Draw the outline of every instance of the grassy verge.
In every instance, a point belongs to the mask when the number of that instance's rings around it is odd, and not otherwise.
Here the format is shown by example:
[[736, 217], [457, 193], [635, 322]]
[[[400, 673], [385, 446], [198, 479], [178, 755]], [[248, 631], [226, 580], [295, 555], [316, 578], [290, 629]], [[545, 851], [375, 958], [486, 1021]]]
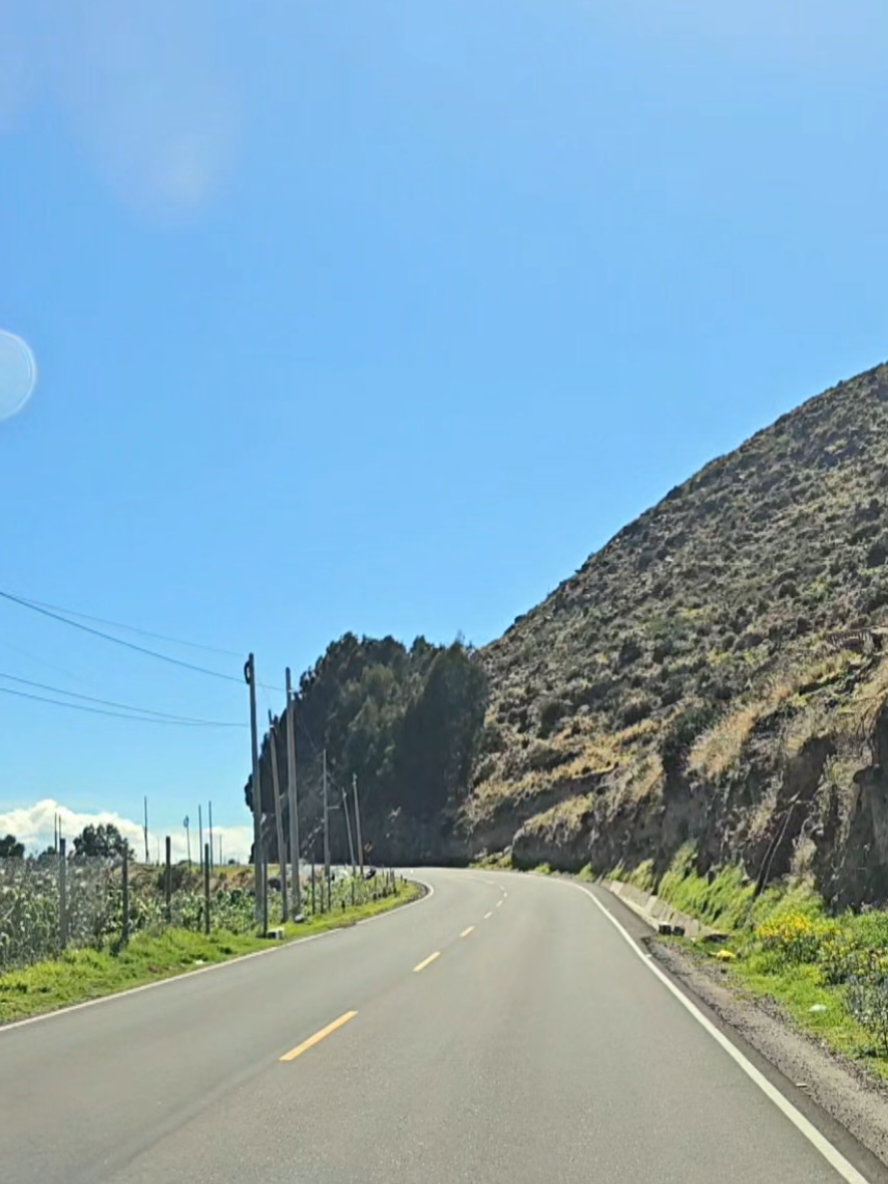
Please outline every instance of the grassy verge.
[[888, 914], [880, 910], [858, 915], [849, 912], [830, 917], [821, 898], [806, 883], [786, 881], [754, 897], [754, 887], [737, 868], [726, 868], [709, 878], [695, 872], [693, 849], [684, 849], [656, 886], [657, 894], [675, 907], [726, 933], [728, 942], [716, 947], [694, 947], [696, 958], [720, 961], [728, 982], [748, 997], [773, 1003], [801, 1029], [813, 1035], [836, 1052], [857, 1061], [881, 1079], [888, 1079]]
[[512, 866], [511, 853], [495, 852], [476, 859], [470, 863], [470, 867], [474, 869], [503, 870], [511, 870]]
[[[0, 976], [0, 1024], [52, 1011], [67, 1006], [116, 993], [129, 988], [172, 977], [200, 967], [225, 961], [278, 944], [254, 935], [235, 934], [222, 930], [213, 931], [209, 936], [182, 929], [170, 929], [155, 933], [138, 933], [119, 954], [106, 950], [84, 949], [67, 952], [60, 960], [42, 963]], [[396, 894], [355, 907], [318, 916], [303, 924], [286, 924], [284, 942], [349, 925], [417, 899], [423, 890], [414, 883], [398, 884]]]

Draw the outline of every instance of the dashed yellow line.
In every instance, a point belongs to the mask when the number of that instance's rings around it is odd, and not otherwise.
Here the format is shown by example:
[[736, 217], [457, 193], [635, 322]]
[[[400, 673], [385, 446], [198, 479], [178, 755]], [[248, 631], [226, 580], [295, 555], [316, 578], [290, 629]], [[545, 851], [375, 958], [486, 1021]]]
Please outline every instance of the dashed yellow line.
[[460, 938], [465, 938], [471, 934], [474, 930], [476, 926], [470, 926], [460, 934]]
[[427, 958], [415, 967], [414, 968], [414, 973], [418, 973], [422, 971], [437, 959], [440, 957], [440, 951], [434, 953]]
[[346, 1024], [358, 1014], [355, 1010], [345, 1014], [280, 1058], [280, 1062], [289, 1062], [295, 1059], [330, 1035], [338, 1029]]

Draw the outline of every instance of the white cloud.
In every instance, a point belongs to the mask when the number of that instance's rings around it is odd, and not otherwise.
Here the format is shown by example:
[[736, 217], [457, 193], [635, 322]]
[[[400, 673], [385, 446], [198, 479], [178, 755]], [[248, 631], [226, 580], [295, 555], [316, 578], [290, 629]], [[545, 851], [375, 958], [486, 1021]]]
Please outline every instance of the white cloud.
[[200, 206], [218, 187], [232, 166], [239, 142], [239, 103], [234, 83], [218, 68], [211, 42], [212, 8], [168, 0], [6, 0], [0, 7], [0, 131], [20, 121], [21, 110], [41, 92], [53, 93], [105, 179], [124, 200], [153, 215]]
[[[55, 816], [60, 816], [63, 834], [69, 841], [87, 825], [114, 824], [133, 846], [139, 860], [144, 858], [144, 840], [142, 825], [111, 811], [84, 812], [74, 811], [52, 799], [45, 799], [29, 806], [19, 807], [0, 814], [0, 836], [11, 833], [24, 843], [29, 853], [38, 852], [53, 844]], [[252, 839], [252, 826], [214, 827], [214, 848], [218, 857], [218, 841], [221, 834], [223, 859], [235, 858], [239, 863], [248, 860]], [[173, 860], [186, 858], [186, 839], [184, 829], [180, 826], [171, 832]], [[162, 853], [166, 831], [151, 829], [149, 816], [149, 855], [153, 861], [157, 855], [157, 841], [160, 840]], [[192, 826], [192, 858], [197, 858], [198, 841], [196, 819]], [[205, 830], [205, 842], [209, 838]]]

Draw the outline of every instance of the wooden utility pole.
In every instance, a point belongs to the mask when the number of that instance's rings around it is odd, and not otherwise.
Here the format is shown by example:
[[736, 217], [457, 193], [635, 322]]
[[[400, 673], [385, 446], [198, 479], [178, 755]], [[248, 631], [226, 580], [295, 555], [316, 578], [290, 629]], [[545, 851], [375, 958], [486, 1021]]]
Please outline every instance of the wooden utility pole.
[[359, 865], [362, 877], [364, 873], [364, 853], [362, 837], [360, 812], [359, 805], [357, 775], [353, 773], [353, 780], [352, 778], [354, 802], [356, 826], [356, 836], [358, 849]]
[[208, 807], [209, 848], [209, 863], [211, 872], [213, 868], [214, 858], [212, 802], [209, 800]]
[[355, 850], [352, 835], [352, 830], [350, 820], [346, 790], [343, 784], [341, 792], [343, 813], [347, 833], [349, 853], [353, 880], [356, 874]]
[[202, 873], [203, 869], [204, 849], [202, 818], [202, 806], [199, 802], [198, 812], [199, 826], [199, 867]]
[[64, 837], [59, 837], [59, 862], [58, 866], [59, 878], [59, 922], [58, 926], [59, 944], [60, 949], [64, 950], [67, 944], [68, 930], [67, 889], [67, 876], [66, 841]]
[[191, 869], [192, 860], [191, 859], [190, 832], [190, 820], [187, 814], [183, 822], [186, 834], [186, 840], [187, 858], [189, 870]]
[[123, 911], [122, 940], [124, 944], [128, 943], [130, 934], [129, 889], [129, 847], [128, 843], [124, 845], [122, 861], [122, 907]]
[[149, 845], [148, 812], [148, 801], [147, 794], [144, 798], [144, 822], [143, 826], [145, 854], [145, 862], [147, 866], [150, 862]]
[[168, 834], [165, 838], [165, 877], [164, 881], [165, 899], [165, 912], [167, 924], [170, 924], [172, 919], [171, 912], [172, 886], [171, 845], [171, 838]]
[[302, 910], [302, 901], [300, 875], [300, 845], [296, 777], [295, 732], [295, 699], [292, 693], [290, 668], [286, 668], [287, 720], [287, 758], [290, 848], [292, 867], [292, 893], [294, 916], [298, 916]]
[[204, 930], [205, 934], [209, 935], [211, 926], [210, 909], [210, 847], [208, 843], [203, 851], [203, 876], [204, 898]]
[[330, 855], [329, 832], [329, 821], [326, 747], [323, 751], [323, 807], [324, 881], [327, 893], [328, 905], [330, 898]]
[[255, 665], [254, 656], [251, 652], [245, 667], [245, 679], [250, 689], [250, 711], [252, 762], [252, 780], [254, 839], [255, 913], [256, 923], [261, 925], [264, 917], [262, 872], [261, 791], [256, 712]]
[[289, 917], [286, 873], [287, 869], [282, 816], [277, 755], [276, 733], [272, 714], [269, 710], [269, 737], [275, 817], [276, 838], [279, 860], [279, 874], [281, 889], [282, 918], [285, 922]]

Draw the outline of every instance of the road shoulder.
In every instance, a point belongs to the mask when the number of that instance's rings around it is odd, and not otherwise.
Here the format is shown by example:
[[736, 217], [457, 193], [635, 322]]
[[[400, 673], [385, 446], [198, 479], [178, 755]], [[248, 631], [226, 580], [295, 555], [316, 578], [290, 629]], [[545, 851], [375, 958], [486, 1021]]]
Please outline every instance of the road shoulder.
[[558, 878], [581, 884], [603, 905], [671, 980], [825, 1136], [858, 1167], [872, 1184], [888, 1184], [888, 1087], [872, 1078], [851, 1061], [837, 1055], [811, 1035], [801, 1031], [776, 1007], [744, 995], [730, 980], [725, 968], [705, 960], [679, 945], [659, 940], [648, 925], [617, 897], [605, 889], [565, 876]]

